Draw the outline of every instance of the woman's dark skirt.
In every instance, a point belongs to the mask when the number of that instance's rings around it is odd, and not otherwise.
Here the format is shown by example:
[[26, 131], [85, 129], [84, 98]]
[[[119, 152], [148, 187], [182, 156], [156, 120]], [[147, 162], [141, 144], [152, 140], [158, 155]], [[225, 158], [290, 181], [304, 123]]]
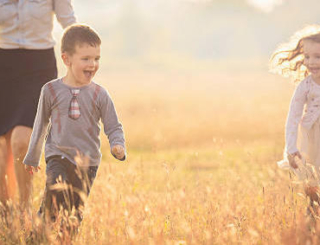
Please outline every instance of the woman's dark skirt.
[[40, 50], [10, 49], [0, 49], [0, 131], [0, 135], [4, 135], [16, 126], [20, 125], [32, 128], [37, 108], [40, 92], [43, 85], [49, 81], [56, 78], [57, 76], [56, 60], [53, 48], [52, 49]]

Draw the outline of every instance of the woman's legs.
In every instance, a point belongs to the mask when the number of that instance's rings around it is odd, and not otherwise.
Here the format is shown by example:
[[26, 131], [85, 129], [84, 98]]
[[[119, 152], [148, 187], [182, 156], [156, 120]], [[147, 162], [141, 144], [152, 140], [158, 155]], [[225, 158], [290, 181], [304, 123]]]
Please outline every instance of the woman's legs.
[[5, 135], [0, 136], [0, 202], [4, 205], [6, 204], [9, 199], [14, 197], [16, 187], [13, 160], [12, 151], [10, 143], [11, 131]]
[[8, 164], [7, 163], [7, 145], [6, 138], [5, 136], [1, 136], [0, 139], [0, 201], [4, 206], [9, 197], [8, 196], [8, 188], [6, 180], [7, 168]]
[[20, 204], [22, 209], [29, 207], [31, 194], [32, 190], [32, 176], [26, 171], [24, 167], [23, 160], [27, 152], [30, 138], [32, 132], [31, 128], [23, 126], [16, 126], [12, 131], [10, 139], [10, 143], [12, 150], [12, 155], [13, 155], [16, 178], [19, 190]]

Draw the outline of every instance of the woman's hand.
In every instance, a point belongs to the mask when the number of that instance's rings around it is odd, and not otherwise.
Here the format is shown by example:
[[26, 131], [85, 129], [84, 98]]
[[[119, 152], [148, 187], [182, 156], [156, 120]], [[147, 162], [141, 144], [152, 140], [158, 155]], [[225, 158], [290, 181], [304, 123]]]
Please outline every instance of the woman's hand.
[[298, 166], [295, 160], [295, 157], [299, 157], [297, 158], [302, 159], [302, 157], [299, 151], [296, 152], [292, 154], [288, 154], [288, 157], [289, 163], [292, 168], [297, 169], [298, 167]]

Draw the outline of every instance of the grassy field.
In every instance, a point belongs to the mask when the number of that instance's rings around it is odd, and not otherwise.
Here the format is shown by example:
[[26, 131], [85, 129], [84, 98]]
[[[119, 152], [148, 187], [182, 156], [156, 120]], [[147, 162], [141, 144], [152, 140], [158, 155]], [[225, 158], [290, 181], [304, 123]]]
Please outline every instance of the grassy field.
[[[101, 73], [98, 78], [111, 94], [117, 107], [119, 116], [125, 128], [128, 152], [127, 162], [118, 162], [110, 156], [108, 143], [106, 137], [102, 136], [103, 160], [86, 206], [84, 219], [81, 226], [79, 235], [73, 244], [320, 244], [320, 227], [306, 217], [307, 200], [300, 185], [296, 183], [289, 173], [278, 169], [275, 162], [281, 159], [284, 144], [283, 133], [286, 114], [293, 88], [292, 84], [276, 76], [264, 74], [203, 74], [199, 75], [183, 74], [138, 74], [122, 75]], [[0, 220], [0, 244], [24, 244], [27, 235], [31, 229], [31, 224], [28, 220], [24, 229], [17, 220], [9, 228]], [[43, 170], [34, 179], [34, 214], [37, 209], [43, 193], [45, 170], [42, 162]], [[55, 243], [55, 232], [49, 232], [47, 243]]]

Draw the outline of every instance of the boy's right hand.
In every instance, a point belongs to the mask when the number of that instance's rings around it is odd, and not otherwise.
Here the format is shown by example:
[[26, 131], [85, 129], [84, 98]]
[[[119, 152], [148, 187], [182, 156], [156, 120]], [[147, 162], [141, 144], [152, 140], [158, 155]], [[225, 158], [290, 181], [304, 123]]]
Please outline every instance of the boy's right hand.
[[288, 158], [290, 166], [295, 169], [299, 167], [298, 166], [295, 160], [295, 157], [299, 157], [297, 158], [302, 159], [302, 157], [299, 151], [296, 152], [292, 154], [288, 154]]
[[35, 166], [25, 165], [25, 169], [29, 174], [33, 175], [34, 172], [38, 172], [40, 169], [40, 167], [39, 166], [33, 167]]

